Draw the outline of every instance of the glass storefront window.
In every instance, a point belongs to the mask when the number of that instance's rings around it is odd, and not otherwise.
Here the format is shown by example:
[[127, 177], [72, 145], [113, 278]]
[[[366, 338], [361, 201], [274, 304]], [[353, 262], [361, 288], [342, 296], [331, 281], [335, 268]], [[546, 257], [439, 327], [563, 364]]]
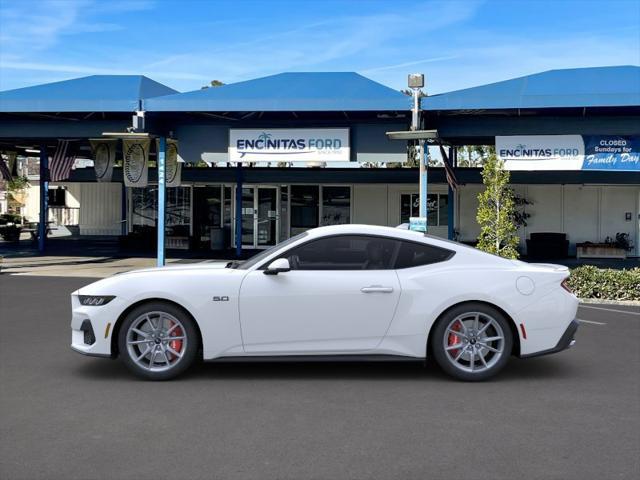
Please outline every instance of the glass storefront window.
[[152, 187], [146, 188], [131, 188], [131, 203], [132, 212], [131, 223], [133, 231], [137, 231], [146, 227], [155, 227], [157, 215], [157, 188]]
[[[166, 226], [181, 232], [181, 235], [189, 236], [189, 229], [191, 222], [190, 187], [177, 187], [173, 188], [168, 188], [166, 192]], [[131, 188], [132, 215], [131, 222], [133, 231], [137, 231], [156, 227], [157, 213], [157, 187], [153, 186], [144, 188]]]
[[401, 194], [401, 216], [400, 223], [409, 223], [411, 217], [419, 217], [419, 194]]
[[291, 211], [291, 236], [296, 235], [308, 229], [318, 227], [319, 223], [319, 186], [305, 185], [291, 185], [290, 207]]
[[438, 210], [438, 224], [441, 226], [448, 226], [448, 195], [439, 195]]
[[427, 194], [427, 226], [438, 226], [438, 194]]
[[194, 233], [196, 245], [200, 248], [208, 249], [219, 241], [222, 219], [222, 188], [219, 186], [193, 187], [193, 209]]
[[224, 202], [223, 223], [224, 227], [231, 228], [232, 214], [232, 188], [225, 186], [224, 189]]
[[326, 186], [322, 188], [322, 221], [321, 225], [331, 225], [346, 224], [350, 223], [350, 187], [346, 186]]
[[191, 223], [191, 210], [190, 187], [174, 187], [166, 189], [166, 226], [189, 226]]
[[[427, 194], [427, 226], [448, 226], [448, 196], [445, 194]], [[418, 194], [401, 194], [400, 199], [400, 223], [408, 223], [411, 217], [419, 217], [419, 204], [420, 202]]]

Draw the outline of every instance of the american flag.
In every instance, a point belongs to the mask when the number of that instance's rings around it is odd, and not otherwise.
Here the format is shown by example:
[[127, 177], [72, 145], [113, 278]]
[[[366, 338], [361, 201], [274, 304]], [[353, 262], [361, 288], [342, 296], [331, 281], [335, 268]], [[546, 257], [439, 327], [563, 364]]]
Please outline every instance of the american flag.
[[12, 181], [13, 177], [10, 170], [5, 161], [0, 154], [0, 174], [3, 179], [7, 181]]
[[76, 157], [75, 153], [70, 151], [69, 145], [71, 141], [69, 140], [59, 140], [53, 156], [49, 158], [49, 163], [50, 181], [53, 182], [61, 181], [69, 178], [72, 167]]
[[458, 188], [458, 184], [455, 172], [447, 155], [442, 145], [439, 146], [443, 161], [445, 170], [446, 180], [450, 187], [454, 190]]

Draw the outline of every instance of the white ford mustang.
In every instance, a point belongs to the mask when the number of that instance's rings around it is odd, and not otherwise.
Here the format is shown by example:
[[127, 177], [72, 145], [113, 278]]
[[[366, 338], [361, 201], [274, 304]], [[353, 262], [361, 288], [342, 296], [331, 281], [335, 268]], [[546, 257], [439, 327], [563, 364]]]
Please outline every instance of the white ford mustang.
[[375, 226], [341, 225], [314, 229], [294, 237], [240, 264], [231, 263], [225, 268], [212, 264], [185, 265], [135, 271], [112, 276], [82, 288], [72, 294], [72, 349], [84, 354], [114, 358], [120, 356], [132, 371], [145, 378], [160, 380], [172, 378], [186, 370], [195, 360], [283, 359], [312, 360], [426, 359], [430, 355], [445, 372], [464, 380], [482, 380], [496, 374], [512, 356], [528, 357], [560, 351], [574, 344], [578, 301], [567, 286], [568, 268], [560, 266], [525, 263], [493, 256], [467, 246], [410, 231]]

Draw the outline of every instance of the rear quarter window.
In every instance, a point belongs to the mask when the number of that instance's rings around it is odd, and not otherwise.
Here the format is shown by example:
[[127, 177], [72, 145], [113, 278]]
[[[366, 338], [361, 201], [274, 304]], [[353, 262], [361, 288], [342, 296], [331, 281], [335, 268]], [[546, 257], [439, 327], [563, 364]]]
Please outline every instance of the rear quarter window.
[[401, 241], [401, 243], [395, 265], [395, 269], [401, 269], [427, 265], [442, 262], [448, 260], [454, 256], [455, 252], [450, 250], [422, 243], [407, 241]]

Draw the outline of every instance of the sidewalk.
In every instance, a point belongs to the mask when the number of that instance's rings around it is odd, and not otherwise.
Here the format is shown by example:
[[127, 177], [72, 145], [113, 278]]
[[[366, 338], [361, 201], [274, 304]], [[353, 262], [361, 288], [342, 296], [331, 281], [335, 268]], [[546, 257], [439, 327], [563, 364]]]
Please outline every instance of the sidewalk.
[[[2, 274], [43, 276], [79, 277], [102, 278], [107, 277], [117, 273], [156, 266], [156, 261], [152, 258], [142, 258], [136, 257], [130, 258], [59, 256], [35, 256], [33, 257], [26, 257], [4, 258], [1, 267]], [[222, 265], [226, 264], [228, 260], [174, 259], [167, 259], [167, 265], [175, 265], [189, 263], [213, 263]]]

